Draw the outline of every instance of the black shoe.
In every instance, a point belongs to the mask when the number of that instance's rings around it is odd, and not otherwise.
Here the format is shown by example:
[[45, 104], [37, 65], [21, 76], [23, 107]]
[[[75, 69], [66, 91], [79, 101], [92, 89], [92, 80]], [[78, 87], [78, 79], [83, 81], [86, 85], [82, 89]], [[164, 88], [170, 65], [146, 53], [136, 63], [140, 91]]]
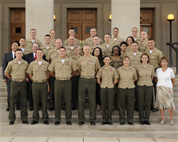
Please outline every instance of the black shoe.
[[55, 109], [51, 107], [50, 109], [49, 107], [49, 111], [51, 111], [55, 110]]
[[159, 109], [155, 108], [153, 108], [152, 111], [155, 112], [159, 111]]
[[151, 125], [152, 124], [148, 121], [145, 121], [146, 126], [147, 125]]
[[91, 121], [90, 124], [92, 125], [96, 125], [95, 121]]
[[129, 125], [134, 125], [134, 123], [132, 122], [128, 122]]
[[114, 124], [111, 122], [107, 122], [107, 124], [112, 125]]
[[53, 124], [55, 125], [59, 125], [60, 123], [61, 122], [57, 121]]
[[136, 111], [138, 111], [137, 107], [135, 110]]
[[141, 120], [140, 125], [144, 125], [145, 123], [146, 122], [142, 121]]
[[76, 107], [72, 107], [72, 110], [76, 110]]
[[25, 124], [29, 124], [29, 122], [28, 121], [24, 121], [21, 123]]
[[73, 124], [69, 121], [67, 121], [66, 123], [67, 125], [71, 125]]
[[33, 111], [34, 110], [33, 107], [30, 107], [29, 111]]
[[16, 110], [20, 110], [20, 107], [16, 107]]
[[47, 120], [43, 122], [45, 125], [49, 125], [49, 122]]
[[39, 111], [42, 111], [42, 108], [40, 106]]
[[108, 124], [106, 122], [102, 122], [101, 125], [103, 125]]
[[65, 110], [64, 106], [63, 108], [62, 106], [62, 110]]
[[124, 125], [125, 123], [124, 122], [120, 122], [120, 125]]
[[7, 108], [6, 111], [9, 111], [10, 109], [11, 108]]
[[83, 121], [79, 121], [78, 124], [79, 125], [83, 125], [85, 123]]
[[13, 125], [14, 123], [15, 122], [11, 121], [10, 120], [9, 125]]
[[37, 121], [33, 120], [31, 123], [31, 125], [34, 125], [38, 123]]

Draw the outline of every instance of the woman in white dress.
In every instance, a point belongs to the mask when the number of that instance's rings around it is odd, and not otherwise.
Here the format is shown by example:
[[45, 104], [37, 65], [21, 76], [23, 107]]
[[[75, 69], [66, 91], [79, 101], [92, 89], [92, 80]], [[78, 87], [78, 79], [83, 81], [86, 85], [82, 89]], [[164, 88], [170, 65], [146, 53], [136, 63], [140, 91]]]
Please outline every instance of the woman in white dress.
[[162, 122], [161, 120], [160, 125], [164, 125], [165, 123], [164, 114], [164, 110], [167, 109], [168, 109], [170, 116], [170, 125], [174, 125], [173, 118], [173, 110], [175, 110], [175, 106], [173, 100], [173, 88], [175, 81], [175, 75], [172, 69], [167, 67], [168, 63], [168, 58], [166, 57], [162, 57], [161, 60], [161, 68], [158, 68], [156, 71], [156, 79], [155, 77], [157, 84], [157, 93], [156, 97], [155, 108], [161, 109], [160, 110], [161, 115], [162, 119]]

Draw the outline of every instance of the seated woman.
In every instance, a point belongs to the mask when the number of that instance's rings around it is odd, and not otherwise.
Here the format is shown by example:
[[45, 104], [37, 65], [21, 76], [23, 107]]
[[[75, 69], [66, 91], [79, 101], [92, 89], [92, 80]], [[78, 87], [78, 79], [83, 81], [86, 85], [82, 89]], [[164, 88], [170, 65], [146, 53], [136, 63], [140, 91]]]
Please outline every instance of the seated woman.
[[175, 83], [175, 75], [172, 69], [167, 67], [168, 63], [168, 58], [164, 56], [164, 57], [161, 58], [161, 68], [158, 68], [156, 71], [156, 77], [155, 79], [157, 83], [156, 99], [154, 107], [160, 109], [160, 111], [162, 119], [160, 123], [160, 125], [164, 125], [165, 123], [164, 114], [164, 110], [167, 109], [168, 109], [170, 116], [170, 124], [171, 126], [174, 125], [173, 118], [173, 110], [175, 110], [175, 106], [173, 100], [173, 87]]

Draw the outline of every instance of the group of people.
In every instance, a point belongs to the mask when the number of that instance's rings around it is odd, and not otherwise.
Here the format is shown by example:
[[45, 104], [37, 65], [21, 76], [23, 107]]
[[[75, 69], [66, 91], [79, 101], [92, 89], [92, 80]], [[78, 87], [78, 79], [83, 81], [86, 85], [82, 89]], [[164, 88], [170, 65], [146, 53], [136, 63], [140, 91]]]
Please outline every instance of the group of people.
[[97, 34], [96, 29], [92, 27], [90, 31], [91, 36], [85, 40], [83, 48], [80, 45], [80, 41], [75, 38], [75, 33], [74, 29], [69, 29], [69, 38], [63, 42], [60, 38], [55, 39], [55, 31], [51, 29], [50, 33], [45, 35], [44, 39], [45, 43], [43, 45], [36, 37], [37, 32], [34, 28], [30, 30], [31, 38], [26, 40], [24, 37], [20, 38], [19, 46], [17, 42], [13, 42], [11, 47], [12, 51], [4, 54], [3, 63], [3, 79], [7, 86], [7, 90], [8, 94], [7, 98], [8, 106], [6, 110], [9, 111], [9, 124], [13, 125], [16, 119], [15, 110], [15, 106], [21, 110], [21, 119], [23, 124], [29, 124], [28, 120], [27, 105], [27, 99], [29, 102], [30, 110], [33, 111], [33, 118], [32, 125], [37, 124], [39, 120], [39, 110], [42, 109], [42, 115], [43, 123], [49, 125], [49, 118], [47, 108], [47, 103], [48, 91], [50, 91], [49, 111], [55, 111], [55, 125], [61, 124], [61, 110], [65, 108], [65, 117], [67, 125], [72, 125], [71, 119], [72, 117], [72, 110], [78, 109], [78, 125], [83, 125], [85, 121], [85, 108], [86, 96], [88, 96], [89, 102], [89, 120], [91, 125], [96, 125], [96, 111], [102, 110], [102, 116], [103, 120], [101, 125], [107, 124], [112, 125], [112, 110], [119, 110], [120, 125], [125, 125], [125, 112], [127, 109], [127, 121], [129, 125], [134, 125], [133, 118], [134, 110], [138, 111], [141, 125], [151, 125], [149, 118], [151, 109], [154, 113], [160, 109], [162, 119], [160, 125], [165, 124], [164, 115], [164, 110], [168, 108], [170, 115], [170, 125], [174, 125], [173, 118], [173, 111], [175, 107], [173, 100], [173, 88], [175, 81], [175, 76], [173, 70], [168, 67], [168, 58], [164, 56], [160, 50], [156, 48], [154, 39], [147, 39], [148, 35], [146, 31], [141, 31], [141, 39], [137, 35], [139, 30], [135, 27], [132, 28], [132, 36], [127, 37], [126, 41], [122, 38], [118, 36], [119, 30], [116, 26], [113, 30], [113, 39], [109, 33], [104, 34], [104, 43]]

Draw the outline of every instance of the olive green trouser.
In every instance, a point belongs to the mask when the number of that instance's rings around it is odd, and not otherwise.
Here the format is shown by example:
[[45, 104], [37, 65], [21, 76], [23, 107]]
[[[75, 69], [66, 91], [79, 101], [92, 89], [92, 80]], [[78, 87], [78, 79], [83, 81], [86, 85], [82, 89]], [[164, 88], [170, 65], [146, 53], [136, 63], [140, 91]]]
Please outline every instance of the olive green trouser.
[[134, 109], [135, 97], [135, 88], [127, 89], [129, 88], [124, 89], [120, 88], [118, 90], [118, 100], [119, 110], [119, 114], [120, 122], [125, 122], [125, 111], [127, 107], [127, 121], [129, 122], [133, 122]]
[[[27, 121], [28, 114], [27, 111], [27, 96], [26, 87], [26, 83], [25, 81], [21, 82], [11, 81], [10, 86], [10, 106], [9, 117], [9, 121], [13, 121], [13, 123], [16, 119], [15, 110], [16, 101], [17, 103], [17, 98], [19, 97], [19, 99], [21, 110], [21, 118], [22, 122], [25, 121]], [[18, 96], [19, 94], [20, 96]]]
[[48, 121], [49, 117], [48, 119], [47, 104], [47, 99], [48, 87], [47, 82], [40, 83], [34, 82], [32, 84], [33, 103], [33, 109], [34, 107], [33, 116], [33, 120], [38, 121], [39, 121], [39, 102], [41, 102], [42, 106], [42, 117], [43, 121]]
[[85, 119], [84, 111], [85, 109], [86, 94], [86, 90], [88, 92], [89, 104], [90, 108], [88, 109], [90, 110], [89, 119], [90, 122], [96, 120], [96, 79], [94, 78], [90, 79], [82, 78], [80, 76], [79, 81], [78, 98], [78, 119], [79, 121], [83, 121], [84, 123]]
[[51, 76], [50, 76], [49, 80], [50, 92], [50, 97], [49, 108], [54, 108], [55, 107], [55, 103], [54, 92], [54, 84], [55, 78]]
[[102, 114], [103, 122], [111, 122], [112, 120], [112, 107], [114, 96], [114, 88], [101, 88], [100, 90], [101, 106], [102, 110]]
[[57, 80], [56, 78], [55, 83], [54, 89], [55, 97], [55, 121], [59, 121], [60, 123], [61, 119], [61, 112], [62, 98], [64, 99], [65, 107], [65, 116], [66, 122], [69, 121], [71, 121], [71, 95], [72, 91], [71, 93], [72, 87], [71, 80]]
[[153, 86], [141, 86], [137, 85], [137, 93], [138, 91], [137, 95], [138, 103], [139, 117], [140, 121], [149, 121], [150, 111], [152, 101], [153, 93]]

